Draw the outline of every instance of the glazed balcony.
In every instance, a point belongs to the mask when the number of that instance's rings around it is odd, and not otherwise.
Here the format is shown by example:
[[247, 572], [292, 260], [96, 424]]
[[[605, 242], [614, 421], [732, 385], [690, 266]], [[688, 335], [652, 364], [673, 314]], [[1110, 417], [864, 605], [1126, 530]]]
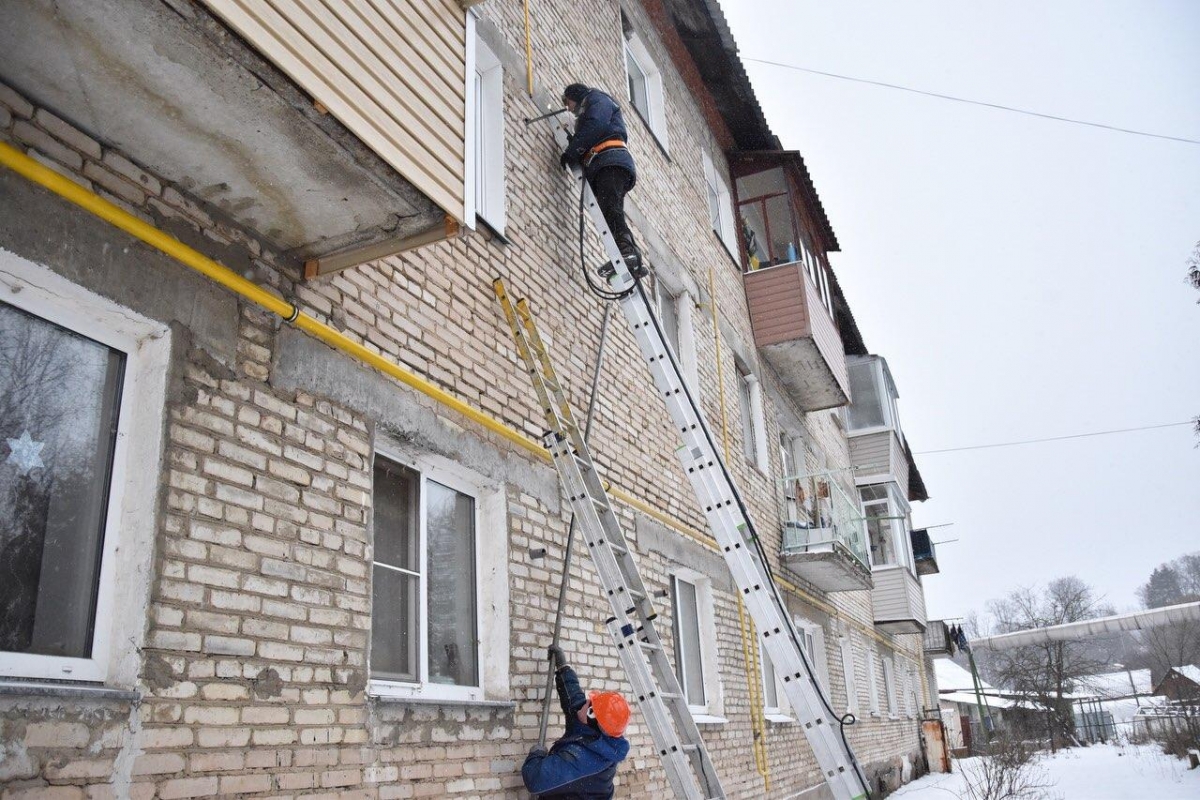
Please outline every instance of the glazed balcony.
[[849, 403], [849, 383], [842, 343], [833, 319], [822, 300], [822, 294], [803, 262], [795, 261], [757, 269], [745, 274], [745, 287], [755, 342], [768, 362], [776, 371], [790, 396], [803, 411], [813, 411], [841, 406]]
[[827, 476], [803, 476], [784, 479], [785, 510], [782, 525], [781, 559], [790, 570], [819, 588], [829, 592], [871, 589], [872, 581], [867, 545], [865, 521], [858, 505]]

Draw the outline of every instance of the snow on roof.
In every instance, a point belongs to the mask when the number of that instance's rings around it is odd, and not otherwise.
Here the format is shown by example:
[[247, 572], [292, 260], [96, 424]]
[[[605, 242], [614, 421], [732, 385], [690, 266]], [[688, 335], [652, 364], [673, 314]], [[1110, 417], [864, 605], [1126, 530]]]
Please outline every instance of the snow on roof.
[[1194, 665], [1184, 665], [1186, 666], [1175, 667], [1174, 671], [1182, 675], [1195, 683], [1200, 684], [1200, 666]]
[[1148, 694], [1152, 693], [1151, 672], [1148, 668], [1136, 670], [1113, 672], [1080, 677], [1075, 680], [1075, 691], [1065, 696], [1076, 698], [1087, 697], [1109, 698], [1127, 697], [1135, 693], [1140, 694]]
[[[973, 693], [974, 689], [971, 673], [966, 669], [948, 658], [937, 658], [933, 660], [939, 693], [942, 694], [961, 691]], [[996, 691], [993, 687], [980, 679], [982, 687], [985, 691]]]
[[[1022, 708], [1041, 711], [1048, 709], [1040, 703], [1031, 699], [1001, 697], [990, 694], [984, 694], [983, 699], [986, 706], [993, 709], [1001, 709]], [[975, 706], [978, 701], [973, 692], [952, 692], [939, 694], [939, 701]]]

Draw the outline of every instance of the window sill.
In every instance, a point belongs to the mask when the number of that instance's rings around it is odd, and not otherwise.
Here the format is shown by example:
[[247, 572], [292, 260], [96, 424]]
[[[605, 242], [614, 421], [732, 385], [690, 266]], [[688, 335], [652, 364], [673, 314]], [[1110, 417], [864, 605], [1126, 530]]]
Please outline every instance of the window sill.
[[408, 696], [370, 694], [369, 698], [374, 703], [386, 705], [410, 705], [470, 707], [502, 709], [514, 709], [516, 705], [515, 701], [475, 700], [467, 699], [443, 699]]
[[714, 715], [698, 713], [692, 713], [693, 721], [698, 725], [722, 725], [728, 723], [728, 719], [724, 717]]
[[503, 245], [508, 246], [513, 242], [500, 230], [495, 227], [485, 218], [477, 213], [475, 217], [477, 224], [477, 232], [480, 227], [484, 230], [489, 238]]
[[136, 702], [141, 696], [135, 691], [118, 689], [95, 684], [75, 684], [48, 682], [27, 682], [16, 680], [0, 680], [0, 696], [40, 697], [63, 698], [97, 701]]
[[769, 722], [782, 724], [795, 723], [795, 718], [782, 714], [766, 713], [763, 717]]

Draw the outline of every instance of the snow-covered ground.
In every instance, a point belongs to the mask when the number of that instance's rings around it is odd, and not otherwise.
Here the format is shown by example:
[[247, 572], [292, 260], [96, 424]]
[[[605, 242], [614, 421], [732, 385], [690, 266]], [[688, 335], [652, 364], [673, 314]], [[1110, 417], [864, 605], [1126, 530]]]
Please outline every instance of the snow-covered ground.
[[[1196, 800], [1200, 797], [1200, 769], [1188, 771], [1185, 761], [1164, 755], [1157, 746], [1138, 746], [1096, 745], [1085, 748], [1074, 748], [1040, 758], [1037, 764], [1053, 787], [1047, 791], [1046, 797], [1065, 800]], [[964, 764], [969, 770], [975, 759], [954, 760], [954, 774], [928, 774], [890, 796], [899, 800], [942, 800], [964, 797], [962, 775]]]

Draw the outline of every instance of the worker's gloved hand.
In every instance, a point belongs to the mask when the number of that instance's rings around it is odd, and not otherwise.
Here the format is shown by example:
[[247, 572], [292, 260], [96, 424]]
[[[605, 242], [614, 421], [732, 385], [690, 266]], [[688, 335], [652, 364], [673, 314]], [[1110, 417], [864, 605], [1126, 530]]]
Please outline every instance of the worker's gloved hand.
[[557, 645], [550, 645], [548, 648], [548, 657], [553, 660], [556, 670], [560, 670], [567, 666], [567, 662], [563, 649]]
[[564, 152], [560, 157], [560, 164], [563, 169], [567, 169], [570, 165], [570, 160], [567, 153]]

